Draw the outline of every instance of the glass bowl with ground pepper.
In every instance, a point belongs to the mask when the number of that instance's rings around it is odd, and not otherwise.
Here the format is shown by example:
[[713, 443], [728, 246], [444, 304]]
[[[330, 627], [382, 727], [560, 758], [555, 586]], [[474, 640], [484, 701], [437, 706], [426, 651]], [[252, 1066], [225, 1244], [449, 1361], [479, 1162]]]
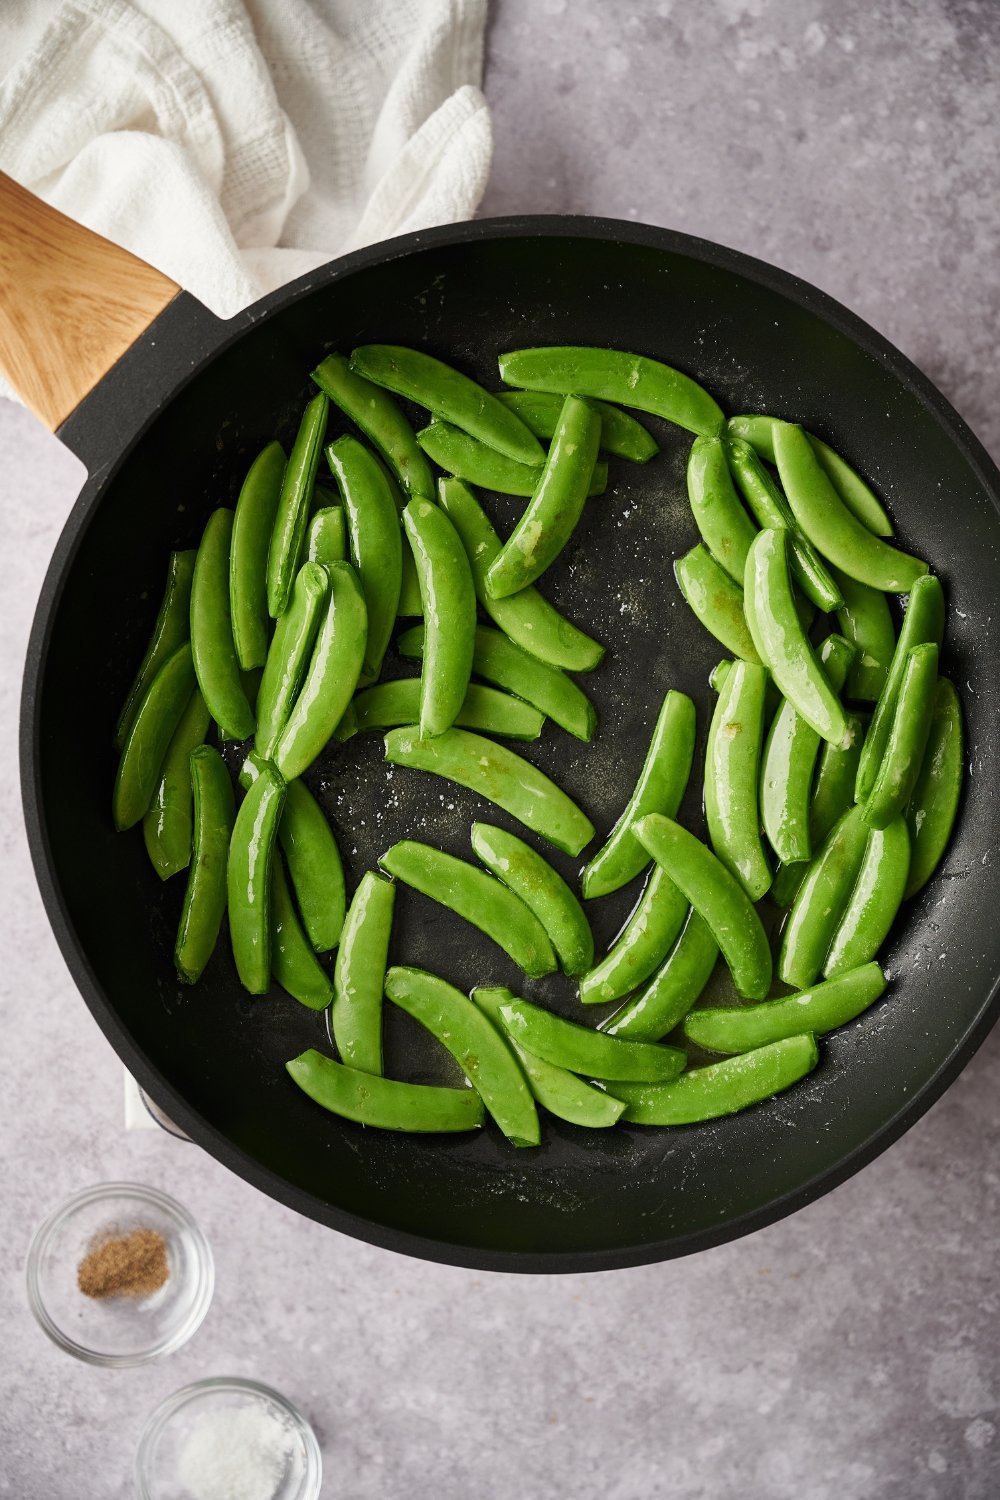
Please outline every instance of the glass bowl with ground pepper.
[[79, 1192], [57, 1207], [38, 1228], [29, 1247], [26, 1268], [28, 1303], [41, 1328], [59, 1347], [89, 1363], [106, 1366], [128, 1366], [149, 1362], [177, 1349], [193, 1335], [208, 1310], [214, 1286], [214, 1268], [209, 1244], [191, 1216], [179, 1203], [155, 1189], [134, 1183], [107, 1183]]

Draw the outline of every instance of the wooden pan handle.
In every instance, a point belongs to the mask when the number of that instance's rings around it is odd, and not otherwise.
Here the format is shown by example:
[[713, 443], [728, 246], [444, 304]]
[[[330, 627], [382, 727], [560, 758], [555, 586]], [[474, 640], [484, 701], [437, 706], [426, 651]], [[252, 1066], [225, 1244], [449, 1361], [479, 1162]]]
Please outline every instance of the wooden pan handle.
[[0, 172], [0, 371], [30, 409], [54, 432], [181, 289], [177, 284], [150, 265], [56, 210]]

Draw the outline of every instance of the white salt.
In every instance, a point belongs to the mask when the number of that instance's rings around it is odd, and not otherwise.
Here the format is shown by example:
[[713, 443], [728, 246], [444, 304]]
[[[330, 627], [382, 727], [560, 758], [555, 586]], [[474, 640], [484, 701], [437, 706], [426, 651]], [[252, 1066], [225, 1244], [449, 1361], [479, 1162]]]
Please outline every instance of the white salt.
[[180, 1479], [196, 1500], [272, 1500], [284, 1476], [293, 1451], [293, 1436], [286, 1424], [272, 1413], [256, 1403], [241, 1407], [224, 1407], [201, 1415], [194, 1424], [183, 1450], [180, 1463]]

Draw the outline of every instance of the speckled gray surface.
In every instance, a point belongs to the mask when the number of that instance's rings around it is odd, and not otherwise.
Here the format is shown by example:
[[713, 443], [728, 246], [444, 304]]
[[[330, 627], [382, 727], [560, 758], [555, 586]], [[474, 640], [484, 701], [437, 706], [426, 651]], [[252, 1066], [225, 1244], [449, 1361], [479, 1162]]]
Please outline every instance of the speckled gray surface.
[[[20, 668], [30, 615], [48, 556], [82, 478], [78, 464], [20, 408], [0, 405], [0, 756], [0, 836], [3, 852], [3, 1126], [0, 1491], [25, 1500], [114, 1500], [131, 1495], [131, 1455], [145, 1415], [171, 1389], [208, 1374], [238, 1373], [275, 1384], [306, 1410], [324, 1446], [326, 1497], [562, 1500], [986, 1500], [1000, 1489], [995, 1432], [1000, 1386], [995, 1258], [1000, 1220], [1000, 1037], [995, 1036], [926, 1119], [865, 1172], [801, 1214], [737, 1243], [682, 1262], [581, 1278], [511, 1278], [417, 1263], [340, 1238], [262, 1198], [192, 1147], [153, 1132], [123, 1132], [120, 1066], [75, 993], [42, 914], [20, 824], [15, 745]], [[1000, 457], [996, 382], [1000, 341], [1000, 159], [996, 150], [1000, 13], [993, 4], [705, 0], [626, 4], [613, 0], [501, 0], [493, 9], [486, 86], [497, 128], [497, 162], [483, 212], [572, 211], [641, 218], [729, 243], [807, 277], [870, 320], [930, 374]], [[34, 1326], [23, 1297], [22, 1258], [34, 1223], [66, 1192], [116, 1176], [150, 1182], [183, 1199], [207, 1231], [217, 1256], [217, 1298], [196, 1339], [162, 1364], [130, 1373], [90, 1369], [59, 1353]]]

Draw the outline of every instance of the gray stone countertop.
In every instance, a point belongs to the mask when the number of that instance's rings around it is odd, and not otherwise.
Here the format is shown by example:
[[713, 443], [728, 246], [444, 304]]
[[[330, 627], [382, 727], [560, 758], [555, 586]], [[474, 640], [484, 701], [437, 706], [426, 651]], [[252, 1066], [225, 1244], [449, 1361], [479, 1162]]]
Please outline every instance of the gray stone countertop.
[[[264, 1198], [195, 1148], [158, 1132], [123, 1131], [121, 1067], [70, 982], [41, 908], [21, 826], [16, 757], [17, 708], [24, 647], [44, 568], [83, 477], [80, 465], [21, 408], [0, 404], [0, 632], [0, 835], [3, 852], [3, 1128], [0, 1491], [22, 1500], [110, 1500], [130, 1496], [133, 1447], [149, 1410], [175, 1387], [211, 1374], [241, 1374], [276, 1385], [307, 1412], [323, 1444], [326, 1497], [564, 1500], [985, 1500], [1000, 1488], [997, 1238], [1000, 1225], [1000, 1038], [994, 1036], [931, 1113], [873, 1165], [807, 1210], [743, 1240], [689, 1259], [622, 1272], [551, 1278], [475, 1273], [413, 1261], [337, 1236]], [[647, 220], [732, 245], [813, 281], [874, 324], [929, 374], [999, 457], [1000, 163], [997, 141], [1000, 9], [974, 0], [672, 0], [499, 0], [492, 9], [485, 88], [494, 112], [498, 152], [482, 213], [568, 211]], [[52, 1347], [32, 1322], [23, 1293], [23, 1256], [35, 1223], [68, 1192], [115, 1177], [150, 1182], [183, 1200], [204, 1227], [217, 1255], [217, 1294], [204, 1326], [186, 1348], [156, 1366], [117, 1372], [84, 1367]]]

